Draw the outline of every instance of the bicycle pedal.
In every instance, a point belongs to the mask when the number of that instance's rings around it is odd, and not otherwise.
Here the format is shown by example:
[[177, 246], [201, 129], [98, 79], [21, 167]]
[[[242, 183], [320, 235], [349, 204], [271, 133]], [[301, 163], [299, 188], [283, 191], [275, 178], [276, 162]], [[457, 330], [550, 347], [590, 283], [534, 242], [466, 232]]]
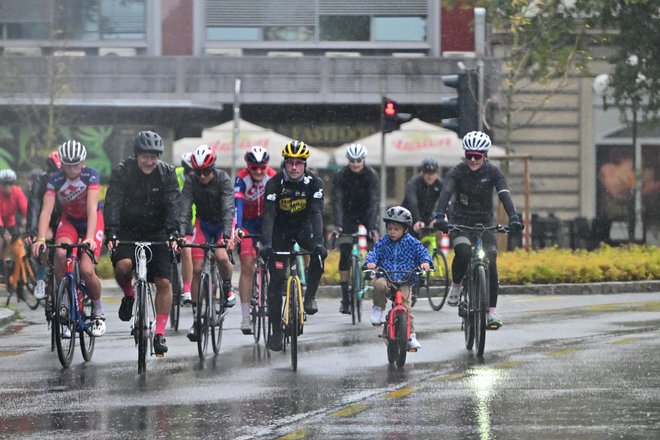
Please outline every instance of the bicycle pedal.
[[154, 353], [155, 357], [159, 358], [163, 358], [164, 357], [164, 353], [155, 353], [155, 355]]
[[415, 348], [408, 348], [407, 351], [413, 353], [417, 352], [419, 350]]

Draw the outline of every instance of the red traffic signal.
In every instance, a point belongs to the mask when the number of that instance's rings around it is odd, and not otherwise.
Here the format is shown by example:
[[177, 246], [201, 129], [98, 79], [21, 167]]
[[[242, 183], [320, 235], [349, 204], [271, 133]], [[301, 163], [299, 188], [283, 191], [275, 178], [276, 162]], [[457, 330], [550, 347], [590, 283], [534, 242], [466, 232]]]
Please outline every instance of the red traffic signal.
[[387, 118], [388, 117], [395, 117], [397, 113], [397, 103], [391, 100], [385, 100], [384, 105], [384, 112]]

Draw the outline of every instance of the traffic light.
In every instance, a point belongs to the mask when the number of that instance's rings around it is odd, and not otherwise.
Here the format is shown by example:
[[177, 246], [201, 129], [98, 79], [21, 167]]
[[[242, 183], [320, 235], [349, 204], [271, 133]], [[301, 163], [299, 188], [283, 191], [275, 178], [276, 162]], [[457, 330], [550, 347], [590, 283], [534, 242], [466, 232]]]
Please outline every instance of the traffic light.
[[407, 121], [411, 118], [411, 114], [407, 113], [400, 113], [398, 110], [398, 104], [393, 100], [384, 97], [382, 101], [381, 124], [383, 133], [390, 133], [399, 129], [401, 124]]
[[477, 74], [473, 71], [468, 72], [455, 75], [442, 75], [443, 84], [457, 90], [457, 96], [445, 99], [440, 103], [444, 114], [450, 117], [442, 119], [443, 127], [456, 131], [460, 138], [470, 131], [478, 130], [479, 124], [478, 92], [477, 83]]

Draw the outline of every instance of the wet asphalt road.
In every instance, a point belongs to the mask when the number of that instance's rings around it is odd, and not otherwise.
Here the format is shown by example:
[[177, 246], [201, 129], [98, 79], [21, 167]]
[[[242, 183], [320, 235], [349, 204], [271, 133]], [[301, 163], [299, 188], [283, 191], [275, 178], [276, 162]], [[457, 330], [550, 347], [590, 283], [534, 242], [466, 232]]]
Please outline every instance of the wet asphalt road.
[[[301, 340], [298, 372], [292, 372], [288, 355], [269, 352], [239, 331], [240, 311], [237, 307], [229, 313], [220, 355], [199, 361], [195, 345], [187, 341], [184, 330], [166, 333], [170, 351], [164, 359], [149, 358], [146, 376], [137, 376], [137, 351], [129, 335], [129, 324], [117, 320], [118, 292], [109, 292], [106, 304], [108, 333], [98, 341], [92, 362], [84, 363], [78, 349], [71, 368], [64, 371], [51, 349], [42, 309], [32, 313], [22, 305], [17, 306], [25, 318], [4, 329], [0, 337], [0, 438], [240, 438], [479, 439], [515, 438], [526, 439], [660, 438], [660, 298], [659, 293], [573, 296], [501, 296], [499, 308], [506, 325], [497, 332], [488, 332], [484, 359], [479, 359], [465, 349], [456, 308], [433, 312], [423, 300], [414, 309], [422, 350], [410, 354], [403, 370], [387, 365], [385, 347], [376, 330], [365, 322], [353, 327], [349, 318], [336, 313], [338, 300], [320, 299], [320, 312], [309, 319]], [[183, 329], [191, 325], [190, 309], [184, 309]], [[371, 305], [366, 304], [367, 319]]]

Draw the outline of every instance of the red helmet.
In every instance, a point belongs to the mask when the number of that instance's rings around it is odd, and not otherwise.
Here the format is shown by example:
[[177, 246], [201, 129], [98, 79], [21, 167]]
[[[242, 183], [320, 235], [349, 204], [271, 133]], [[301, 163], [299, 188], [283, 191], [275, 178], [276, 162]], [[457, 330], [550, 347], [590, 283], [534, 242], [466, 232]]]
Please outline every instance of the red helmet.
[[60, 169], [61, 167], [61, 162], [58, 149], [49, 154], [47, 158], [46, 163], [47, 167], [50, 172], [54, 172]]
[[213, 167], [216, 161], [216, 155], [214, 149], [206, 145], [202, 145], [197, 148], [193, 153], [191, 159], [191, 163], [194, 169], [203, 169]]

